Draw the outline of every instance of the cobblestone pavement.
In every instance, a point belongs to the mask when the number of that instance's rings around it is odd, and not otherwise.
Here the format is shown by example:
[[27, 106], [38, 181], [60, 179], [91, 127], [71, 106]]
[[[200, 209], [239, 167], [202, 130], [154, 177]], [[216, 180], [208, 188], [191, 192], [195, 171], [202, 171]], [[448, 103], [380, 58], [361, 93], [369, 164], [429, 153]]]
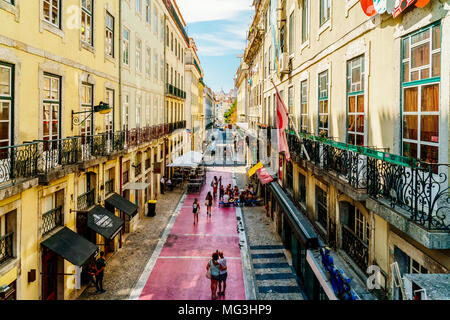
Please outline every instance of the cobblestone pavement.
[[123, 300], [128, 298], [135, 284], [142, 273], [160, 238], [182, 196], [184, 190], [178, 188], [173, 191], [167, 191], [164, 195], [160, 195], [157, 204], [155, 217], [146, 217], [141, 219], [135, 232], [128, 235], [122, 248], [111, 257], [107, 262], [104, 279], [104, 288], [108, 291], [103, 294], [97, 294], [94, 286], [89, 286], [78, 299], [83, 300]]
[[[255, 286], [256, 290], [257, 300], [303, 300], [304, 296], [298, 282], [297, 276], [293, 268], [290, 254], [284, 248], [281, 238], [275, 230], [270, 217], [266, 217], [265, 207], [261, 206], [256, 207], [243, 207], [243, 214], [249, 246]], [[235, 177], [239, 187], [244, 188], [248, 183], [247, 175], [244, 167], [235, 168]]]

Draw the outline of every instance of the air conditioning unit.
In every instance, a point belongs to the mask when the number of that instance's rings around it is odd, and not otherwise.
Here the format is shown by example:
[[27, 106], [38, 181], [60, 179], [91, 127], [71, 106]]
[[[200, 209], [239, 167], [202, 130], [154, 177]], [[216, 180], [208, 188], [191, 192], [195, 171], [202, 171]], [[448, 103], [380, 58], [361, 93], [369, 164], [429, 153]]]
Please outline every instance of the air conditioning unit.
[[280, 71], [283, 75], [284, 74], [290, 73], [289, 56], [290, 55], [286, 52], [285, 52], [281, 54], [280, 63]]

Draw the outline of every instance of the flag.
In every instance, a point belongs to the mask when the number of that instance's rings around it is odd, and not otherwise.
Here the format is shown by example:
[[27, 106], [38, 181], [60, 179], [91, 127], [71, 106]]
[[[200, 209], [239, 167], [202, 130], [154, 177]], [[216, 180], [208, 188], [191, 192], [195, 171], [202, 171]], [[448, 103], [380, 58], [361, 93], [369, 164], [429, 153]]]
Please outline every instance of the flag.
[[258, 163], [253, 167], [249, 170], [247, 174], [249, 178], [255, 174], [257, 170], [261, 169], [263, 166], [264, 165], [260, 162]]
[[286, 136], [286, 130], [288, 126], [288, 112], [286, 107], [279, 93], [277, 88], [274, 83], [275, 91], [276, 89], [277, 113], [278, 138], [279, 152], [285, 152], [286, 160], [290, 162], [290, 154]]

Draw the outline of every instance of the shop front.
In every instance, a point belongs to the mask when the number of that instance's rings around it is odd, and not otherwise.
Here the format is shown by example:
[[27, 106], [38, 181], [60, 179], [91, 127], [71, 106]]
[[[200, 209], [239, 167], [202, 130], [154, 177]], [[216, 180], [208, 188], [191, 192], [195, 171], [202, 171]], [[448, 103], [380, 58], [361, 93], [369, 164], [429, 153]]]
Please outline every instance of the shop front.
[[69, 275], [64, 273], [64, 260], [68, 261], [75, 266], [78, 270], [82, 270], [86, 266], [95, 258], [98, 252], [98, 247], [93, 243], [66, 227], [65, 227], [41, 243], [42, 249], [42, 300], [64, 300], [64, 295], [65, 277]]
[[115, 213], [115, 209], [120, 210], [120, 217], [124, 222], [124, 227], [122, 233], [126, 232], [128, 233], [130, 229], [130, 221], [137, 215], [138, 211], [138, 206], [116, 193], [113, 193], [110, 197], [105, 200], [105, 208], [112, 213]]

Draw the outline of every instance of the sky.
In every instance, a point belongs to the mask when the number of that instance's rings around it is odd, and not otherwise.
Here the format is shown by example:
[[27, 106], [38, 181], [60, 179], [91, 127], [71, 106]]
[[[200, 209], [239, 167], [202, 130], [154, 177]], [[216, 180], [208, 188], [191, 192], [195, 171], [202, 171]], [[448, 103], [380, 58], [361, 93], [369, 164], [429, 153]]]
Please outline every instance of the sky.
[[217, 92], [223, 88], [226, 93], [234, 87], [234, 77], [240, 62], [238, 55], [243, 53], [246, 46], [246, 33], [250, 26], [254, 13], [254, 9], [251, 5], [253, 0], [176, 0], [184, 19], [187, 24], [187, 30], [189, 37], [193, 37], [198, 49], [198, 55], [205, 75], [204, 80], [207, 86]]

